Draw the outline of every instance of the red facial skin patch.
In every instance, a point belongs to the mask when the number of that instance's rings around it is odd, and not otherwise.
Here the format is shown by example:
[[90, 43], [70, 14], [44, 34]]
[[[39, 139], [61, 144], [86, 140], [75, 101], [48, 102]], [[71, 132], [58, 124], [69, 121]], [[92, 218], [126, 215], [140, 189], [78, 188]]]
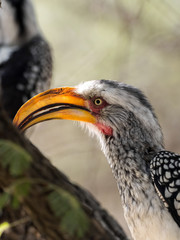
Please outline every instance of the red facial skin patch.
[[104, 135], [111, 136], [113, 135], [113, 131], [112, 128], [101, 123], [95, 123], [95, 125]]
[[[99, 97], [95, 97], [91, 99], [88, 102], [88, 106], [89, 108], [92, 112], [97, 118], [98, 120], [98, 116], [100, 115], [102, 109], [108, 105], [108, 104], [103, 98]], [[113, 132], [112, 128], [108, 126], [103, 124], [103, 123], [98, 122], [94, 124], [99, 130], [103, 134], [107, 136], [112, 136], [113, 134]], [[95, 102], [98, 99], [99, 100], [101, 104], [100, 105], [96, 105]]]

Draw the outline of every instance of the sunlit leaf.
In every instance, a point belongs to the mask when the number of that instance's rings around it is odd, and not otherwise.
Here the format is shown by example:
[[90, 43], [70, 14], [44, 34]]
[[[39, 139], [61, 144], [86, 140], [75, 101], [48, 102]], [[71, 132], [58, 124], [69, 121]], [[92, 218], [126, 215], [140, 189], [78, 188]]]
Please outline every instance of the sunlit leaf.
[[27, 170], [31, 162], [31, 157], [23, 148], [16, 144], [10, 141], [6, 140], [0, 140], [0, 159], [1, 163], [4, 168], [8, 168], [11, 175], [14, 176], [19, 176], [23, 174], [25, 170]]
[[4, 223], [0, 224], [0, 235], [1, 237], [2, 233], [10, 227], [10, 224], [7, 222], [2, 222]]

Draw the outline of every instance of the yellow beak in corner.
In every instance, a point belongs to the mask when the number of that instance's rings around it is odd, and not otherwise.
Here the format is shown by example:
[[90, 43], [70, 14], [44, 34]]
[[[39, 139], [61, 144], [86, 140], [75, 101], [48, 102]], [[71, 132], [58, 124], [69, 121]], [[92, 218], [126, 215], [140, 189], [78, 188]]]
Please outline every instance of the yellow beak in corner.
[[75, 88], [64, 87], [66, 88], [57, 88], [45, 91], [35, 96], [25, 103], [19, 110], [14, 118], [13, 123], [20, 129], [24, 131], [25, 130], [33, 125], [37, 124], [37, 123], [52, 119], [65, 119], [79, 121], [83, 121], [91, 123], [95, 123], [96, 119], [87, 108], [86, 101], [79, 95], [75, 92]]

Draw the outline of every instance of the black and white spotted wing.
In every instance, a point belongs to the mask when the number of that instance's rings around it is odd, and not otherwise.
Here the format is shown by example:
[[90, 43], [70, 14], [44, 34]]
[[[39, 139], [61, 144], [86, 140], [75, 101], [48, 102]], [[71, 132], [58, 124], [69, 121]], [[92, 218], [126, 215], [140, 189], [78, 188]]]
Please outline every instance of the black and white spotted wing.
[[153, 178], [154, 185], [160, 197], [164, 202], [165, 206], [169, 209], [169, 211], [176, 222], [179, 226], [180, 228], [180, 156], [174, 153], [166, 151], [160, 151], [154, 158], [151, 162], [150, 165], [152, 180]]

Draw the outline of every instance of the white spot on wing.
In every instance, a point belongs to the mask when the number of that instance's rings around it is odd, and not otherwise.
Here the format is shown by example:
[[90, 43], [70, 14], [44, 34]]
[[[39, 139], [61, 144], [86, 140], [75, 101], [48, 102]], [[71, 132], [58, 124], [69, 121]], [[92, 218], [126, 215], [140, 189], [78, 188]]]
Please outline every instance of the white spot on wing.
[[164, 192], [166, 198], [170, 198], [172, 195], [172, 193], [168, 191], [167, 187], [165, 190], [165, 194]]

